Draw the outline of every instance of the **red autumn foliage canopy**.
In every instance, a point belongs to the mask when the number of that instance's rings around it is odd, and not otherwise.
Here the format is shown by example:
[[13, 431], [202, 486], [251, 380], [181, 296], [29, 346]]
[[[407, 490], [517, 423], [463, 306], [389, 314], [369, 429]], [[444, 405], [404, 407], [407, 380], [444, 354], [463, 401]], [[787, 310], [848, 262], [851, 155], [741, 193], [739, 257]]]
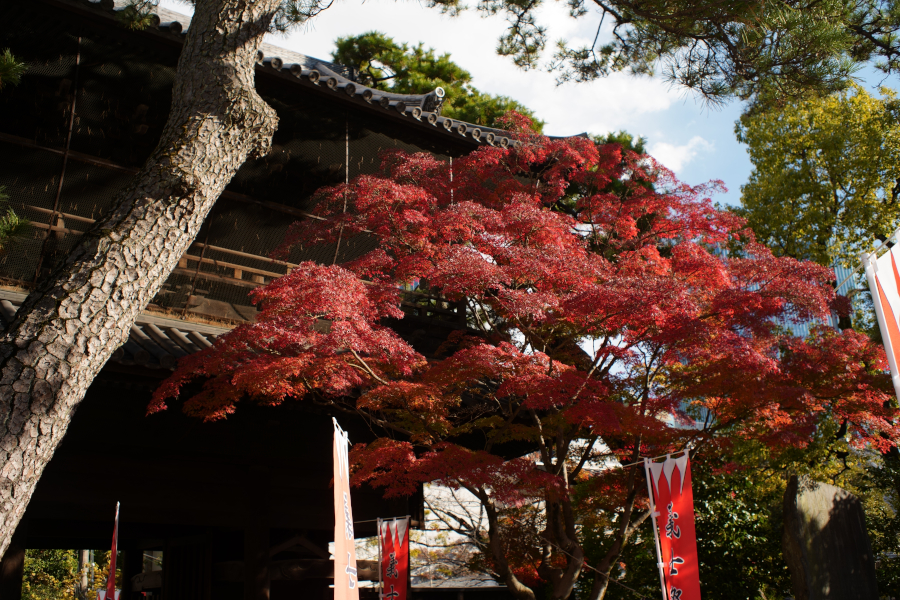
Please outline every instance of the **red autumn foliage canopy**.
[[[184, 411], [208, 419], [226, 418], [239, 402], [319, 402], [367, 416], [385, 437], [355, 451], [356, 479], [386, 488], [386, 494], [407, 494], [421, 482], [439, 480], [471, 490], [489, 510], [491, 566], [519, 597], [528, 598], [528, 586], [550, 581], [560, 598], [580, 575], [584, 555], [577, 535], [574, 490], [602, 499], [618, 517], [613, 548], [597, 568], [608, 573], [641, 514], [636, 508], [642, 483], [630, 473], [597, 469], [598, 462], [614, 456], [624, 462], [692, 446], [723, 451], [732, 435], [756, 439], [774, 448], [803, 445], [822, 420], [846, 421], [855, 443], [884, 447], [899, 434], [883, 352], [860, 333], [819, 328], [806, 341], [791, 336], [782, 323], [824, 317], [840, 305], [832, 289], [833, 272], [811, 263], [772, 256], [733, 214], [716, 209], [705, 196], [711, 189], [684, 185], [649, 157], [581, 138], [554, 140], [531, 134], [525, 123], [513, 120], [520, 143], [508, 149], [483, 148], [450, 164], [425, 154], [386, 153], [379, 173], [318, 192], [317, 212], [324, 220], [296, 223], [285, 246], [334, 243], [358, 235], [374, 240], [373, 249], [342, 265], [304, 264], [253, 294], [261, 309], [256, 323], [235, 328], [211, 348], [183, 359], [177, 371], [157, 392], [150, 410], [160, 410], [192, 380], [203, 379], [203, 390], [184, 401]], [[435, 355], [424, 356], [388, 326], [402, 317], [401, 298], [413, 286], [466, 306], [467, 329], [452, 335]], [[501, 513], [541, 499], [544, 543], [511, 542]], [[540, 453], [540, 470], [532, 455], [510, 460], [509, 449], [525, 447]]]

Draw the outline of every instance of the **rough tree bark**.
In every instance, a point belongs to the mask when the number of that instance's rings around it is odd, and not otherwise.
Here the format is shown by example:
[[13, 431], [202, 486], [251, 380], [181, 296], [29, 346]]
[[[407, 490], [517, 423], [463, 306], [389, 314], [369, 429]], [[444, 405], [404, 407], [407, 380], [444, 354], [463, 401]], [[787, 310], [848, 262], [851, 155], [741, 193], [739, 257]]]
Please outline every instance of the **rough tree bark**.
[[0, 340], [0, 557], [4, 553], [44, 469], [64, 435], [75, 410], [98, 371], [128, 336], [129, 328], [186, 251], [220, 193], [249, 156], [267, 154], [278, 121], [274, 111], [255, 93], [254, 72], [257, 51], [279, 6], [279, 0], [198, 0], [178, 65], [170, 115], [158, 147], [128, 187], [118, 197], [116, 207], [89, 230], [65, 261], [35, 287]]

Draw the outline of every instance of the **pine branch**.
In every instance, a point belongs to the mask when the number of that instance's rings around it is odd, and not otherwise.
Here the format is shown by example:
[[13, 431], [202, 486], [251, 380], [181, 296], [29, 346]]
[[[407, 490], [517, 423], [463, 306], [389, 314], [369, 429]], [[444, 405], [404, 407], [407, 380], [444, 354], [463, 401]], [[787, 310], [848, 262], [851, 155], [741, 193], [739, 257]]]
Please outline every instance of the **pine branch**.
[[0, 91], [5, 85], [14, 86], [19, 83], [22, 75], [27, 69], [27, 65], [18, 61], [12, 54], [8, 48], [0, 52]]
[[[7, 251], [17, 238], [21, 237], [30, 230], [30, 222], [26, 219], [20, 217], [9, 207], [5, 215], [0, 216], [0, 253]], [[8, 197], [5, 193], [5, 187], [0, 185], [0, 204], [4, 204], [8, 201]]]

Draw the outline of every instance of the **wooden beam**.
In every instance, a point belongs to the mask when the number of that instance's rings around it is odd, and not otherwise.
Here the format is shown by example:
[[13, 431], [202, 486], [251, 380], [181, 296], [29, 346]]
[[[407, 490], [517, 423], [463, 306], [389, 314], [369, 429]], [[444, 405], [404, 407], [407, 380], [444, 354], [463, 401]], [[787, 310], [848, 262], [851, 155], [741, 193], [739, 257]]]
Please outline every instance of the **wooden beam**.
[[79, 231], [57, 226], [51, 226], [47, 224], [35, 221], [31, 221], [29, 224], [36, 227], [40, 229], [46, 229], [51, 231], [60, 232], [68, 234], [81, 235], [85, 232]]
[[200, 249], [207, 248], [211, 250], [222, 252], [255, 260], [263, 261], [288, 267], [289, 270], [298, 266], [298, 264], [271, 258], [266, 256], [256, 255], [239, 251], [211, 245], [204, 244], [199, 242], [194, 242], [191, 247], [202, 248]]
[[[319, 578], [328, 579], [333, 579], [334, 573], [334, 562], [329, 559], [292, 559], [293, 560], [270, 561], [268, 570], [270, 580], [298, 580]], [[218, 563], [213, 566], [213, 581], [234, 582], [244, 581], [244, 561], [227, 561]], [[357, 560], [358, 575], [359, 581], [373, 581], [378, 579], [378, 566], [377, 561]]]
[[275, 272], [262, 270], [247, 266], [218, 260], [206, 257], [201, 257], [188, 254], [184, 254], [181, 260], [196, 262], [213, 265], [217, 267], [226, 268], [243, 271], [250, 273], [276, 278], [282, 277], [285, 274]]
[[44, 214], [61, 216], [65, 220], [72, 220], [90, 224], [94, 224], [95, 220], [90, 218], [48, 209], [31, 205], [24, 205], [25, 208], [31, 210]]
[[207, 273], [193, 269], [186, 269], [176, 267], [173, 271], [173, 273], [192, 277], [197, 277], [213, 281], [223, 282], [242, 287], [255, 288], [259, 287], [265, 283], [263, 282], [253, 282]]

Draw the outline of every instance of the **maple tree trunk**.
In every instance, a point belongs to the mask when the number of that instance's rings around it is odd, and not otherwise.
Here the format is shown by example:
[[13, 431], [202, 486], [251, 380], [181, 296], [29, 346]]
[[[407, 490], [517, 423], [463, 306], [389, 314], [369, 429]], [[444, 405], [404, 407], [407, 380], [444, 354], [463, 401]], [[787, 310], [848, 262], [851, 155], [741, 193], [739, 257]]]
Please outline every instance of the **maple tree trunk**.
[[476, 495], [481, 502], [488, 520], [488, 548], [494, 563], [494, 569], [500, 578], [507, 586], [509, 592], [518, 600], [535, 600], [537, 595], [517, 578], [508, 564], [502, 542], [502, 528], [499, 522], [498, 512], [483, 490], [468, 488], [470, 492]]
[[248, 156], [267, 154], [278, 121], [274, 111], [255, 93], [254, 78], [257, 51], [279, 5], [279, 0], [198, 0], [178, 64], [170, 115], [157, 148], [129, 186], [119, 194], [115, 208], [86, 232], [67, 258], [46, 277], [28, 297], [0, 341], [0, 557], [4, 553], [44, 469], [64, 435], [75, 410], [98, 371], [125, 340], [138, 313], [151, 300], [193, 240], [215, 201]]
[[[637, 496], [638, 477], [634, 468], [629, 476], [628, 485], [628, 493], [613, 545], [596, 567], [598, 573], [595, 577], [592, 588], [588, 596], [588, 600], [603, 600], [609, 588], [610, 577], [615, 565], [633, 532], [630, 532], [632, 517]], [[656, 523], [652, 521], [651, 526], [655, 527]], [[637, 452], [634, 456], [636, 462]]]
[[[566, 565], [564, 569], [551, 567], [543, 562], [537, 572], [552, 583], [551, 596], [553, 600], [565, 599], [570, 597], [581, 574], [584, 561], [584, 551], [578, 540], [576, 517], [569, 499], [564, 497], [554, 501], [549, 493], [545, 500], [548, 528], [547, 534], [552, 536], [555, 546], [564, 552]], [[569, 489], [568, 467], [564, 459], [556, 466], [564, 488]], [[557, 456], [566, 457], [569, 442], [557, 436]]]

